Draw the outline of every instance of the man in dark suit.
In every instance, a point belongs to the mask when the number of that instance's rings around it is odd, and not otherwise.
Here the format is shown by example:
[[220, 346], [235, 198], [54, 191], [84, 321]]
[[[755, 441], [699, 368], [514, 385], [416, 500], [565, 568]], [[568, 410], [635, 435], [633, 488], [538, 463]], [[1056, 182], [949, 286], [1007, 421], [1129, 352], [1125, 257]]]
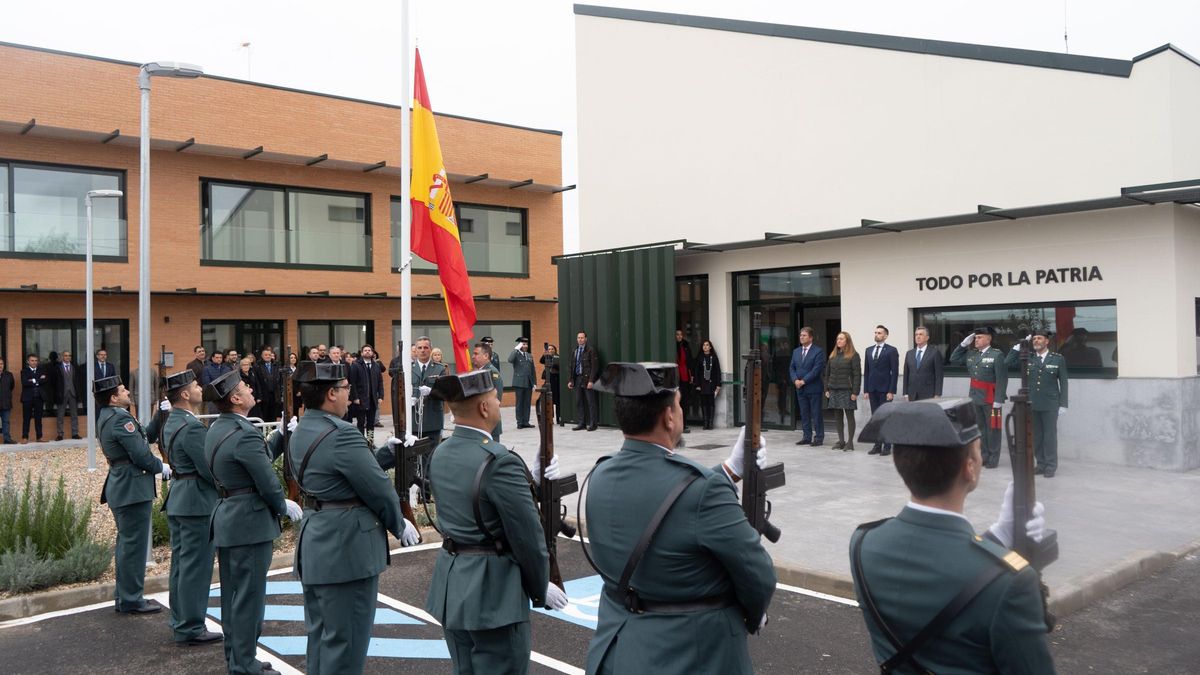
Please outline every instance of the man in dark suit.
[[372, 428], [376, 412], [383, 399], [382, 366], [377, 360], [372, 345], [362, 345], [359, 359], [350, 367], [350, 381], [356, 398], [352, 399], [358, 409], [357, 420], [357, 429], [364, 434], [368, 426]]
[[[877, 325], [874, 331], [875, 344], [868, 349], [864, 356], [864, 390], [869, 397], [872, 414], [882, 405], [893, 400], [897, 391], [899, 368], [899, 355], [897, 349], [885, 343], [890, 333], [884, 325]], [[891, 454], [891, 444], [877, 441], [868, 454], [886, 456]]]
[[943, 355], [934, 347], [929, 344], [929, 332], [924, 326], [918, 326], [914, 333], [914, 348], [908, 351], [905, 357], [903, 381], [903, 392], [907, 400], [915, 401], [941, 397], [943, 385]]
[[800, 346], [793, 350], [789, 370], [789, 375], [795, 388], [803, 437], [796, 444], [801, 445], [822, 446], [824, 431], [822, 410], [823, 392], [824, 385], [822, 376], [826, 361], [825, 351], [813, 341], [815, 334], [812, 328], [807, 326], [800, 329], [799, 336]]
[[586, 429], [593, 432], [598, 426], [598, 405], [597, 394], [592, 388], [600, 373], [597, 353], [589, 343], [586, 332], [580, 331], [577, 335], [577, 348], [572, 352], [571, 363], [571, 377], [568, 382], [568, 388], [576, 391], [576, 408], [577, 412], [576, 425], [572, 430]]
[[0, 355], [0, 433], [2, 433], [2, 442], [6, 444], [12, 444], [16, 442], [12, 437], [12, 433], [10, 417], [12, 406], [12, 396], [15, 386], [15, 379], [12, 373], [7, 371], [4, 359]]
[[23, 405], [23, 421], [22, 442], [27, 442], [28, 438], [31, 420], [33, 420], [38, 443], [43, 440], [42, 417], [45, 402], [49, 396], [48, 386], [48, 375], [39, 367], [39, 357], [35, 354], [31, 353], [27, 355], [26, 365], [21, 372], [21, 382], [22, 386], [21, 401]]
[[108, 355], [106, 350], [103, 348], [96, 350], [94, 364], [94, 381], [108, 377], [114, 377], [118, 375], [113, 364], [109, 363], [107, 360]]
[[64, 432], [64, 416], [69, 416], [71, 420], [71, 439], [79, 439], [78, 408], [79, 393], [83, 390], [77, 386], [77, 369], [72, 360], [72, 353], [64, 350], [61, 355], [61, 360], [54, 366], [56, 378], [54, 378], [57, 419], [57, 433], [56, 440], [63, 440]]
[[206, 364], [207, 353], [205, 347], [197, 345], [194, 349], [194, 359], [187, 364], [187, 368], [194, 373], [197, 382], [201, 381], [201, 376]]
[[268, 346], [263, 348], [260, 357], [260, 362], [253, 367], [257, 372], [257, 379], [260, 389], [255, 389], [255, 393], [260, 399], [259, 408], [264, 421], [274, 421], [279, 419], [282, 413], [282, 405], [280, 399], [280, 392], [282, 385], [281, 365], [276, 361], [276, 355], [272, 347]]

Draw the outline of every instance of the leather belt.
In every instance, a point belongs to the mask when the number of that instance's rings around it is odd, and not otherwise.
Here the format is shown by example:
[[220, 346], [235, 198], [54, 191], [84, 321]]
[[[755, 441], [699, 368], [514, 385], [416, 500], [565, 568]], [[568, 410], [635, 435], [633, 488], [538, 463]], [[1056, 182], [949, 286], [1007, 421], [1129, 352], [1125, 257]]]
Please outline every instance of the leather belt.
[[632, 590], [628, 598], [620, 598], [616, 591], [606, 588], [605, 592], [608, 597], [618, 604], [623, 606], [632, 613], [640, 614], [647, 613], [694, 613], [722, 609], [737, 605], [736, 597], [732, 591], [695, 600], [677, 601], [662, 601], [642, 599]]
[[459, 544], [448, 538], [442, 541], [442, 548], [447, 551], [450, 555], [474, 555], [478, 556], [495, 555], [500, 555], [504, 552], [501, 545], [498, 541], [491, 545], [475, 545]]
[[361, 506], [366, 508], [366, 504], [359, 498], [355, 497], [350, 499], [340, 500], [334, 500], [324, 501], [315, 499], [311, 499], [312, 507], [315, 511], [321, 511], [325, 509], [330, 509], [341, 508], [348, 509]]
[[108, 464], [111, 466], [128, 465], [132, 464], [131, 459], [127, 458], [120, 459], [108, 459]]
[[218, 489], [219, 495], [222, 499], [247, 494], [256, 494], [256, 488], [252, 487], [243, 487], [245, 488], [226, 489], [222, 488]]
[[172, 473], [172, 479], [177, 480], [195, 480], [200, 478], [200, 475], [197, 473]]

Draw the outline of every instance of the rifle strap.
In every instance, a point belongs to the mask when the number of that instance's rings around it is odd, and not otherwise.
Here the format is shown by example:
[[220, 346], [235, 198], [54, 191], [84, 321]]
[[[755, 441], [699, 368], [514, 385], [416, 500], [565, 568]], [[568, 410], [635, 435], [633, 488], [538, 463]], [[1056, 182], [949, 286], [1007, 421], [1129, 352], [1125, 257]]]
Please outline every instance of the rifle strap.
[[494, 546], [498, 554], [504, 552], [505, 543], [492, 537], [483, 520], [480, 503], [482, 481], [488, 468], [497, 457], [487, 452], [487, 456], [477, 471], [473, 481], [472, 490], [472, 505], [474, 518], [477, 528], [484, 539], [484, 546]]
[[217, 476], [214, 470], [216, 458], [222, 445], [238, 431], [240, 427], [236, 426], [231, 430], [215, 444], [213, 451], [209, 458], [209, 464], [210, 474], [213, 476], [214, 482], [220, 490], [225, 491], [223, 484]]
[[293, 474], [293, 478], [302, 492], [307, 495], [310, 494], [303, 486], [302, 479], [311, 458], [317, 448], [325, 438], [337, 429], [337, 425], [328, 418], [324, 418], [330, 423], [330, 428], [325, 431], [316, 438], [310, 445], [303, 458], [298, 473]]
[[637, 567], [646, 552], [666, 515], [682, 494], [691, 484], [699, 478], [699, 474], [689, 473], [674, 485], [648, 523], [641, 536], [628, 559], [617, 587], [619, 597], [624, 598], [628, 607], [632, 596], [636, 596], [636, 592], [629, 584]]

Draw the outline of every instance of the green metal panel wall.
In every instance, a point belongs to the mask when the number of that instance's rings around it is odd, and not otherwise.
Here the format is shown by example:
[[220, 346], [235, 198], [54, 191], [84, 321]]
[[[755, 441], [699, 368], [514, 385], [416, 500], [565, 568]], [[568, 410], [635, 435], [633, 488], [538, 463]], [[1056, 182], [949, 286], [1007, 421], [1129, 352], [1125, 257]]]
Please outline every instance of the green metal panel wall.
[[[597, 349], [601, 367], [612, 361], [674, 361], [673, 351], [676, 309], [675, 300], [674, 246], [666, 246], [558, 258], [559, 342], [562, 364], [561, 371], [562, 419], [576, 421], [575, 393], [567, 388], [572, 353], [576, 346], [576, 334], [582, 330], [588, 334], [591, 345]], [[601, 424], [615, 425], [611, 395], [599, 394]]]

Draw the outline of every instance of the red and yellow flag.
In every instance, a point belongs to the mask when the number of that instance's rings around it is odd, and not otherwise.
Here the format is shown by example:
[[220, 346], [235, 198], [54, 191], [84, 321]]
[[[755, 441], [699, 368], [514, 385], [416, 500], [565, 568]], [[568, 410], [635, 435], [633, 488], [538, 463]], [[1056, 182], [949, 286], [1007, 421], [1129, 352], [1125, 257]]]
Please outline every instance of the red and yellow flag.
[[424, 76], [419, 49], [416, 53], [414, 97], [412, 116], [412, 164], [411, 185], [412, 227], [411, 248], [415, 254], [436, 265], [446, 304], [458, 372], [472, 370], [469, 345], [473, 337], [473, 327], [476, 321], [476, 311], [464, 257], [448, 178], [444, 164]]

